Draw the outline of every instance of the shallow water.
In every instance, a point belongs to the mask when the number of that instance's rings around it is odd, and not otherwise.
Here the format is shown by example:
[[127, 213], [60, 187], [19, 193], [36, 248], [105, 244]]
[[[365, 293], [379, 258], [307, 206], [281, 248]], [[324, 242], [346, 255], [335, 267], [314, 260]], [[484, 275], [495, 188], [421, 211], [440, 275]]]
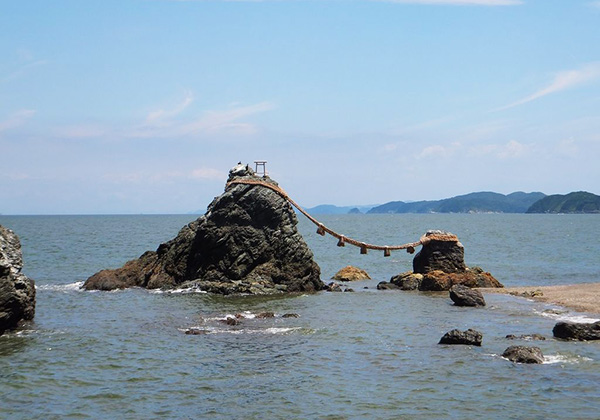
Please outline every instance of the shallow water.
[[[487, 295], [488, 307], [479, 309], [453, 307], [446, 294], [374, 290], [377, 283], [411, 267], [412, 256], [400, 251], [387, 258], [375, 251], [363, 256], [353, 247], [337, 248], [335, 238], [317, 236], [314, 227], [301, 218], [299, 226], [320, 265], [324, 282], [347, 263], [366, 269], [374, 279], [352, 284], [356, 293], [327, 293], [282, 297], [221, 297], [200, 293], [159, 293], [137, 289], [112, 292], [82, 292], [78, 283], [102, 268], [116, 267], [167, 240], [196, 216], [0, 216], [0, 223], [18, 232], [24, 250], [25, 273], [36, 280], [38, 297], [35, 323], [0, 337], [0, 418], [31, 419], [92, 418], [96, 419], [183, 418], [325, 418], [460, 418], [471, 415], [486, 418], [564, 418], [597, 419], [600, 408], [597, 385], [600, 380], [600, 343], [563, 342], [552, 339], [551, 329], [558, 319], [597, 320], [595, 315], [577, 313], [511, 296]], [[559, 216], [529, 215], [347, 215], [320, 217], [324, 223], [336, 231], [371, 243], [396, 244], [414, 241], [428, 229], [442, 228], [457, 234], [464, 245], [467, 265], [481, 265], [507, 286], [599, 282], [600, 218], [596, 215]], [[498, 356], [512, 344], [537, 345], [543, 350], [545, 365], [516, 365]], [[475, 328], [483, 333], [483, 347], [437, 345], [441, 336], [452, 328]], [[545, 341], [506, 340], [506, 334], [536, 334], [547, 336]], [[230, 326], [219, 321], [238, 312], [245, 316], [239, 325]], [[274, 318], [253, 317], [265, 310], [276, 313]], [[204, 332], [201, 336], [184, 334], [190, 327]], [[298, 314], [300, 318], [283, 318], [286, 313]]]

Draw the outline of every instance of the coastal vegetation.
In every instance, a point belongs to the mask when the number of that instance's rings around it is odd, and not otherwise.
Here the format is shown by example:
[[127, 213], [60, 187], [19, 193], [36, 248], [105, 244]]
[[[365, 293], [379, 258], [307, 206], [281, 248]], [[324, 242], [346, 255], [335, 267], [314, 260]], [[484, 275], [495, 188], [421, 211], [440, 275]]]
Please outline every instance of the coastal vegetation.
[[580, 191], [578, 192], [574, 192], [564, 195], [553, 195], [547, 196], [533, 204], [527, 211], [527, 213], [600, 213], [600, 196], [588, 192]]

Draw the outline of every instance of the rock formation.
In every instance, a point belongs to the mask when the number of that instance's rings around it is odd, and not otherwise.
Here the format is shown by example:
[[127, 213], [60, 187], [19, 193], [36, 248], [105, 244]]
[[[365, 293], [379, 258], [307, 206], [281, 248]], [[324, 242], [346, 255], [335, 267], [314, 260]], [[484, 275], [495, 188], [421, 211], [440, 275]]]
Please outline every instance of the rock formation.
[[367, 272], [359, 268], [351, 266], [346, 266], [338, 271], [332, 278], [333, 280], [349, 282], [350, 281], [357, 281], [362, 280], [371, 279]]
[[569, 340], [589, 341], [594, 340], [600, 340], [600, 321], [593, 323], [584, 323], [558, 322], [553, 329], [553, 335], [558, 338]]
[[477, 290], [468, 287], [461, 284], [456, 284], [451, 287], [449, 294], [450, 298], [454, 302], [455, 306], [469, 306], [467, 307], [485, 306], [486, 304], [485, 300], [481, 292]]
[[109, 290], [136, 286], [148, 288], [181, 288], [194, 287], [209, 292], [223, 294], [266, 294], [286, 292], [310, 292], [323, 289], [324, 285], [320, 279], [320, 268], [313, 259], [312, 253], [297, 230], [297, 218], [289, 202], [276, 192], [261, 185], [230, 184], [231, 181], [261, 181], [277, 186], [276, 182], [268, 177], [259, 177], [246, 165], [239, 164], [230, 171], [227, 185], [224, 193], [213, 200], [204, 216], [182, 228], [175, 238], [159, 246], [156, 251], [148, 251], [137, 259], [127, 262], [123, 267], [113, 270], [103, 270], [90, 277], [84, 284], [85, 289]]
[[517, 346], [511, 346], [506, 349], [502, 355], [502, 357], [506, 358], [511, 361], [517, 363], [537, 364], [541, 364], [544, 362], [544, 358], [541, 349], [537, 347]]
[[464, 345], [468, 345], [481, 346], [482, 340], [482, 334], [476, 330], [470, 329], [462, 331], [455, 329], [448, 332], [440, 339], [439, 344]]
[[413, 271], [402, 273], [391, 278], [390, 282], [398, 286], [403, 290], [442, 291], [450, 290], [453, 285], [460, 284], [472, 288], [478, 287], [495, 288], [504, 286], [490, 274], [477, 267], [468, 268], [464, 261], [464, 248], [455, 235], [451, 233], [437, 230], [429, 231], [421, 238], [422, 248], [413, 259]]
[[12, 231], [0, 225], [0, 336], [6, 330], [14, 328], [18, 325], [21, 320], [30, 320], [34, 318], [35, 312], [35, 288], [34, 281], [22, 274], [21, 271], [23, 265], [20, 241], [17, 235]]

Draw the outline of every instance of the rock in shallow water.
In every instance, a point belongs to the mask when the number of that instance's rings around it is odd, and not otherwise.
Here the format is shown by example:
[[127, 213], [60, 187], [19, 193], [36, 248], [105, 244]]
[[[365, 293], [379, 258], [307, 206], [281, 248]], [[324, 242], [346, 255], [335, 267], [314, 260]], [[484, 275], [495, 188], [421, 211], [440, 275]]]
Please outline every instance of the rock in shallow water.
[[482, 334], [478, 331], [471, 329], [465, 331], [461, 331], [457, 329], [455, 329], [448, 332], [440, 339], [439, 344], [464, 345], [468, 345], [481, 346], [482, 340]]
[[504, 352], [502, 356], [513, 362], [517, 363], [536, 364], [541, 364], [544, 362], [544, 358], [541, 349], [537, 347], [515, 346], [510, 346]]
[[477, 290], [472, 289], [461, 284], [456, 285], [452, 286], [449, 292], [450, 297], [456, 306], [465, 306], [470, 307], [485, 306], [486, 304], [485, 300], [481, 292]]
[[343, 281], [349, 282], [350, 281], [357, 281], [362, 280], [371, 279], [367, 272], [359, 268], [351, 266], [346, 266], [338, 271], [332, 278], [332, 280]]
[[35, 314], [35, 286], [34, 281], [22, 274], [21, 271], [23, 265], [21, 247], [18, 236], [12, 231], [0, 225], [0, 336], [7, 330], [17, 327], [20, 321], [33, 319]]
[[553, 329], [553, 335], [558, 338], [570, 340], [588, 341], [595, 340], [600, 340], [600, 321], [593, 323], [582, 323], [558, 322]]
[[[139, 258], [128, 262], [122, 267], [114, 270], [103, 270], [90, 277], [82, 287], [86, 289], [110, 290], [135, 286], [150, 288], [175, 288], [196, 287], [209, 292], [221, 294], [266, 294], [288, 292], [309, 292], [321, 290], [324, 286], [320, 279], [320, 269], [314, 260], [312, 253], [297, 230], [297, 218], [289, 202], [276, 192], [261, 185], [228, 184], [224, 193], [210, 204], [206, 214], [183, 228], [174, 239], [160, 245], [156, 251], [148, 251]], [[276, 186], [276, 182], [267, 177], [257, 177], [248, 166], [238, 165], [230, 171], [228, 182], [241, 180], [266, 182]]]

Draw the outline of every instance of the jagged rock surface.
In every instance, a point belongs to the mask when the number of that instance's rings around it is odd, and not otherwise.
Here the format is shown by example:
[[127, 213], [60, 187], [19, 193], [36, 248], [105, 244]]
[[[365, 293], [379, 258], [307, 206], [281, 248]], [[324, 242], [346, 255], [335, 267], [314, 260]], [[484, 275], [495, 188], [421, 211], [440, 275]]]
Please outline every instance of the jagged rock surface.
[[[195, 287], [209, 292], [223, 294], [267, 294], [285, 292], [317, 291], [325, 288], [320, 279], [320, 269], [314, 260], [312, 253], [297, 230], [297, 218], [289, 202], [274, 191], [260, 185], [228, 184], [224, 193], [215, 199], [209, 206], [206, 214], [183, 228], [174, 239], [160, 245], [156, 251], [148, 251], [136, 260], [129, 261], [121, 268], [114, 270], [103, 270], [90, 277], [84, 284], [83, 288], [106, 290], [136, 286], [148, 288], [174, 288]], [[230, 171], [228, 182], [235, 180], [258, 180], [278, 185], [268, 177], [259, 177], [246, 165], [238, 165]]]
[[544, 357], [542, 352], [539, 347], [516, 346], [509, 346], [504, 352], [501, 356], [511, 361], [516, 363], [537, 364], [542, 364], [544, 361]]
[[351, 266], [346, 266], [338, 271], [332, 278], [332, 280], [343, 281], [347, 282], [371, 279], [371, 278], [366, 271], [357, 267]]
[[455, 329], [448, 332], [440, 339], [439, 344], [462, 345], [468, 345], [481, 346], [482, 340], [482, 334], [478, 331], [472, 329], [468, 329], [464, 331], [462, 331]]
[[468, 287], [461, 284], [456, 284], [451, 287], [449, 294], [450, 298], [454, 302], [455, 306], [465, 306], [470, 307], [485, 306], [486, 304], [485, 300], [481, 292], [477, 290]]
[[431, 271], [438, 270], [448, 273], [463, 272], [467, 269], [464, 260], [464, 247], [453, 234], [443, 231], [432, 230], [425, 233], [425, 238], [434, 238], [439, 235], [442, 236], [455, 237], [456, 241], [433, 239], [426, 243], [413, 259], [413, 273], [425, 274]]
[[21, 320], [30, 320], [34, 318], [35, 312], [35, 288], [34, 281], [30, 279], [21, 273], [23, 265], [20, 241], [17, 235], [12, 231], [0, 225], [0, 336], [5, 331], [16, 327]]
[[595, 340], [600, 340], [600, 321], [593, 323], [584, 323], [562, 322], [558, 322], [553, 329], [553, 335], [558, 338], [570, 340], [588, 341]]

